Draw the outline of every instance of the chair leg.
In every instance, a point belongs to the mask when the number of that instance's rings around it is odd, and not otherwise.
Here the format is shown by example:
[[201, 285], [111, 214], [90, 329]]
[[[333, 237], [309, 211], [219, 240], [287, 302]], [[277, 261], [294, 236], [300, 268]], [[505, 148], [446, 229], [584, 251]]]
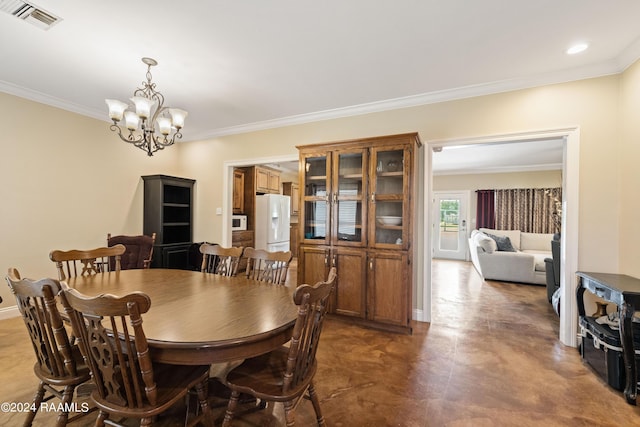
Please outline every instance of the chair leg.
[[309, 396], [314, 408], [316, 414], [317, 422], [319, 427], [325, 427], [325, 422], [323, 417], [321, 411], [319, 400], [314, 388], [313, 382], [311, 382], [308, 389]]
[[207, 377], [203, 382], [199, 382], [195, 387], [196, 390], [200, 408], [202, 411], [202, 415], [206, 426], [213, 427], [213, 419], [210, 408], [208, 402], [208, 395], [207, 391], [208, 381]]
[[233, 418], [235, 410], [237, 406], [240, 394], [240, 393], [234, 390], [232, 391], [230, 399], [226, 410], [225, 415], [223, 422], [222, 427], [231, 427], [231, 422]]
[[62, 427], [66, 426], [69, 417], [69, 413], [67, 408], [69, 408], [72, 401], [75, 387], [76, 386], [70, 385], [65, 387], [62, 396], [61, 401], [61, 405], [63, 409], [58, 415], [56, 423], [56, 427]]
[[295, 424], [294, 406], [294, 402], [292, 401], [291, 401], [284, 402], [285, 417], [286, 425], [288, 427], [293, 427]]
[[104, 427], [105, 423], [105, 421], [108, 417], [108, 413], [105, 412], [101, 410], [95, 422], [95, 427]]
[[45, 392], [45, 387], [44, 389], [45, 384], [41, 381], [39, 385], [33, 400], [32, 410], [28, 413], [27, 418], [22, 426], [27, 427], [31, 426], [39, 408], [43, 400]]

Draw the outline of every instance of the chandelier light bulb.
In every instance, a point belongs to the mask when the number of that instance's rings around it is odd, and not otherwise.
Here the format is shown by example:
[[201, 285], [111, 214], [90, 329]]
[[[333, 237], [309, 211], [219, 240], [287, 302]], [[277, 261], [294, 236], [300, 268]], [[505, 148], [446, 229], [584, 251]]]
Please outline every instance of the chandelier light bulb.
[[142, 120], [147, 119], [151, 116], [151, 112], [155, 105], [155, 101], [141, 96], [136, 96], [129, 99], [135, 104], [136, 113]]
[[167, 117], [158, 117], [157, 119], [157, 123], [160, 133], [166, 136], [170, 134], [171, 130], [171, 120]]
[[128, 107], [127, 104], [118, 100], [110, 99], [105, 99], [109, 109], [109, 116], [111, 120], [118, 121], [122, 120], [124, 112]]
[[134, 131], [138, 129], [139, 125], [139, 118], [137, 114], [132, 111], [125, 111], [125, 114], [124, 112], [126, 126], [130, 131]]
[[185, 111], [180, 109], [174, 108], [170, 108], [169, 111], [170, 116], [171, 114], [172, 122], [173, 126], [177, 128], [177, 129], [181, 129], [184, 125], [185, 118], [189, 114]]

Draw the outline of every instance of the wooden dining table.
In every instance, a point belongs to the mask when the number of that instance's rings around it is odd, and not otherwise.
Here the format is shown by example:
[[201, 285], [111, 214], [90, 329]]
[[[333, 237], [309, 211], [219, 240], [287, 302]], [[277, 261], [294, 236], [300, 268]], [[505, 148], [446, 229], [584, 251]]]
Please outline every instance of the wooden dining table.
[[151, 299], [151, 309], [142, 315], [143, 327], [153, 359], [162, 363], [199, 365], [233, 361], [259, 355], [274, 350], [290, 339], [297, 315], [297, 307], [292, 301], [293, 288], [248, 279], [242, 275], [229, 277], [195, 271], [166, 269], [138, 269], [100, 273], [95, 275], [74, 277], [65, 280], [67, 285], [88, 296], [107, 294], [121, 296], [138, 291], [146, 293]]

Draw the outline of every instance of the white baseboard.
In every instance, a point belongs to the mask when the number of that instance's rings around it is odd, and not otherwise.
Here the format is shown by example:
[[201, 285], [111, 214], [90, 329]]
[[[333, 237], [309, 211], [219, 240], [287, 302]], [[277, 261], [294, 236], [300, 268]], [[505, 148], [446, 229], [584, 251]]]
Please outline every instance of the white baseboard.
[[0, 309], [0, 320], [8, 319], [10, 318], [19, 317], [20, 315], [19, 309], [18, 309], [17, 305], [5, 308]]
[[425, 312], [421, 309], [414, 309], [413, 312], [413, 320], [421, 322], [430, 322], [430, 319], [428, 319]]

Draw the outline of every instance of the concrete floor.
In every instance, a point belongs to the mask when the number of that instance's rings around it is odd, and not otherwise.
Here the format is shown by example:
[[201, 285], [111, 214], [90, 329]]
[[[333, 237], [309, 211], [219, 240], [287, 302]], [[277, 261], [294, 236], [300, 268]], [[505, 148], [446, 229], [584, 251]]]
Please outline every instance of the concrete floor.
[[[326, 324], [318, 354], [319, 368], [316, 377], [316, 387], [328, 426], [407, 426], [625, 426], [640, 425], [640, 408], [627, 404], [621, 393], [610, 388], [583, 363], [577, 350], [563, 346], [557, 341], [559, 320], [547, 302], [545, 287], [482, 281], [469, 262], [434, 260], [433, 287], [433, 318], [431, 324], [415, 323], [412, 336], [380, 332], [355, 326], [331, 318]], [[34, 357], [21, 319], [0, 320], [0, 402], [29, 402], [37, 385], [32, 369]], [[239, 426], [284, 426], [282, 406], [275, 406], [270, 410], [248, 415], [233, 425]], [[314, 414], [310, 403], [305, 401], [297, 409], [297, 426], [314, 426]], [[156, 425], [165, 426], [181, 425], [181, 408], [175, 408], [174, 412], [159, 419]], [[0, 413], [0, 426], [18, 426], [24, 418], [24, 414]], [[56, 414], [43, 413], [36, 416], [35, 426], [51, 426]], [[93, 424], [95, 413], [71, 425], [88, 426]], [[221, 417], [224, 408], [218, 408], [215, 413]]]

